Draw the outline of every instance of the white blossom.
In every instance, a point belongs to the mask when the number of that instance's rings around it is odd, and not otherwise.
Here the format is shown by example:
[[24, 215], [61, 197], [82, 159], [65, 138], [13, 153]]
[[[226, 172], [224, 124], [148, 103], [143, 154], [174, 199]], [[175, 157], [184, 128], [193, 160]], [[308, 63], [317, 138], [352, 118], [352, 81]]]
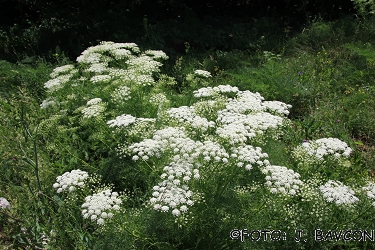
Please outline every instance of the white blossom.
[[366, 194], [366, 195], [369, 199], [373, 201], [372, 204], [374, 207], [375, 205], [375, 183], [371, 182], [369, 182], [366, 186], [362, 187], [362, 189]]
[[337, 205], [350, 205], [360, 200], [355, 196], [355, 192], [349, 187], [345, 185], [338, 181], [329, 180], [327, 183], [319, 187], [319, 189], [323, 196], [323, 198], [325, 198], [327, 202], [333, 202]]
[[78, 170], [73, 170], [69, 172], [65, 172], [63, 175], [59, 176], [56, 178], [56, 182], [53, 184], [53, 188], [57, 189], [58, 194], [59, 193], [65, 191], [73, 192], [76, 188], [80, 188], [83, 186], [82, 184], [89, 176], [87, 172], [77, 169]]
[[90, 219], [97, 222], [98, 225], [104, 225], [105, 219], [114, 217], [111, 211], [115, 210], [115, 211], [120, 209], [119, 205], [122, 204], [122, 200], [118, 197], [118, 193], [110, 190], [104, 190], [100, 192], [92, 195], [85, 198], [85, 203], [80, 207], [84, 208], [82, 211], [82, 216], [86, 219], [91, 215]]
[[211, 73], [207, 71], [203, 70], [195, 70], [194, 73], [195, 75], [200, 76], [205, 78], [209, 78], [212, 77]]
[[5, 198], [1, 197], [0, 198], [0, 208], [3, 209], [9, 209], [11, 208], [10, 204]]
[[300, 175], [292, 170], [287, 168], [283, 166], [268, 165], [263, 168], [262, 171], [266, 176], [266, 185], [271, 189], [272, 189], [271, 193], [275, 193], [279, 192], [283, 194], [295, 195], [299, 187], [303, 182], [299, 179]]
[[125, 114], [118, 116], [113, 120], [110, 120], [106, 123], [110, 126], [108, 127], [126, 127], [130, 125], [131, 124], [135, 123], [136, 119], [136, 118], [128, 114]]

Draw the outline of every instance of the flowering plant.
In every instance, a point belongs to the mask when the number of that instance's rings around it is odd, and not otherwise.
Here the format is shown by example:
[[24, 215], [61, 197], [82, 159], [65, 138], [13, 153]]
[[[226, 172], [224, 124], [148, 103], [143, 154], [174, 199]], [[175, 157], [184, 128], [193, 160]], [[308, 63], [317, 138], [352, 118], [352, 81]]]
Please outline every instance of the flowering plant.
[[302, 144], [296, 147], [293, 152], [293, 156], [297, 159], [306, 164], [316, 164], [323, 163], [328, 160], [338, 163], [343, 163], [343, 160], [348, 158], [353, 150], [346, 143], [342, 141], [337, 138], [322, 138], [314, 141], [303, 141]]
[[[173, 238], [169, 233], [187, 232], [187, 239], [212, 228], [226, 230], [235, 223], [247, 223], [252, 226], [277, 227], [285, 225], [275, 220], [263, 222], [261, 218], [277, 218], [285, 213], [289, 228], [304, 226], [303, 222], [312, 218], [318, 222], [328, 218], [335, 208], [356, 207], [361, 201], [357, 190], [335, 179], [336, 175], [326, 176], [323, 171], [315, 171], [318, 181], [314, 181], [304, 166], [343, 164], [350, 159], [352, 149], [344, 142], [336, 138], [324, 138], [303, 142], [288, 155], [283, 139], [287, 136], [284, 131], [293, 123], [287, 118], [291, 105], [278, 101], [268, 101], [259, 93], [229, 85], [210, 86], [212, 77], [208, 71], [196, 70], [185, 78], [195, 90], [180, 95], [173, 92], [176, 82], [173, 78], [161, 73], [161, 61], [168, 58], [163, 52], [149, 50], [142, 52], [136, 44], [104, 42], [84, 51], [77, 59], [77, 65], [69, 65], [56, 68], [51, 74], [52, 79], [44, 84], [50, 94], [41, 106], [46, 113], [55, 112], [40, 126], [44, 131], [49, 130], [49, 135], [58, 127], [56, 139], [51, 143], [46, 135], [47, 147], [55, 150], [54, 158], [60, 152], [57, 143], [64, 139], [65, 145], [72, 145], [66, 151], [78, 161], [71, 160], [72, 164], [86, 171], [74, 170], [59, 176], [53, 186], [64, 197], [73, 196], [85, 187], [79, 199], [80, 217], [84, 222], [92, 221], [101, 233], [127, 235], [130, 248], [139, 243], [143, 247], [168, 242]], [[99, 171], [107, 176], [106, 183], [113, 182], [114, 186], [86, 187], [89, 171]], [[362, 189], [368, 199], [374, 201], [374, 187], [370, 184]], [[157, 227], [171, 229], [166, 237], [158, 233]], [[128, 198], [116, 192], [126, 191], [132, 193]], [[296, 162], [281, 159], [290, 154]], [[300, 215], [305, 208], [311, 212]], [[202, 232], [195, 231], [203, 225]], [[66, 143], [71, 136], [73, 143]]]

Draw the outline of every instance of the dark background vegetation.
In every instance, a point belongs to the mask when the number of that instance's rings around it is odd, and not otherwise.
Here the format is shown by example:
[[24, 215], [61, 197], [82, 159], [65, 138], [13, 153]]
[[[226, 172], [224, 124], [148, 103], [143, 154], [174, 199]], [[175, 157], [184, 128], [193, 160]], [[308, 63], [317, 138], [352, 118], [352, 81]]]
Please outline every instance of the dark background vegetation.
[[[272, 32], [280, 34], [284, 32], [287, 38], [294, 32], [299, 32], [311, 22], [317, 19], [331, 21], [335, 20], [345, 15], [355, 15], [352, 2], [348, 0], [317, 0], [313, 1], [303, 0], [281, 0], [277, 1], [261, 0], [208, 0], [204, 1], [190, 0], [162, 0], [156, 1], [133, 0], [0, 0], [0, 58], [10, 61], [33, 61], [36, 55], [51, 59], [63, 53], [71, 59], [75, 59], [84, 49], [101, 41], [128, 42], [135, 42], [141, 46], [145, 45], [154, 49], [162, 49], [169, 53], [184, 53], [186, 41], [193, 49], [202, 50], [216, 49], [225, 50], [239, 49], [244, 50], [257, 50], [257, 45], [252, 42], [263, 36], [272, 37]], [[252, 30], [256, 22], [258, 29]], [[267, 22], [262, 21], [267, 18]]]

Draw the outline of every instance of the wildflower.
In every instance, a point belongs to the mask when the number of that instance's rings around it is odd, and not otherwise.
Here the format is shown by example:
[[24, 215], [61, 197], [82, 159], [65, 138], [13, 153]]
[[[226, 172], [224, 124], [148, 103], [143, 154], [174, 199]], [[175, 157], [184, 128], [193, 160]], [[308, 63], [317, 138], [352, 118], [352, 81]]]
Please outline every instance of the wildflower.
[[131, 57], [132, 56], [132, 52], [130, 50], [122, 48], [122, 50], [120, 47], [119, 49], [111, 50], [110, 52], [114, 57], [117, 60], [123, 60]]
[[286, 104], [282, 102], [278, 101], [263, 101], [262, 104], [262, 106], [266, 107], [269, 110], [276, 113], [277, 114], [283, 115], [287, 115], [289, 114], [289, 110], [288, 109], [292, 108], [292, 105]]
[[44, 100], [43, 101], [40, 105], [41, 109], [46, 109], [51, 106], [55, 105], [56, 103], [53, 99], [47, 98], [48, 99]]
[[112, 100], [117, 103], [124, 104], [124, 101], [131, 99], [131, 95], [130, 97], [131, 92], [129, 87], [125, 86], [122, 86], [114, 90], [111, 94]]
[[1, 197], [0, 198], [0, 208], [5, 209], [9, 209], [11, 208], [10, 204], [5, 198]]
[[172, 215], [177, 216], [178, 216], [182, 213], [177, 209], [175, 209], [172, 211]]
[[148, 50], [144, 52], [146, 55], [150, 56], [155, 59], [157, 60], [161, 59], [163, 60], [167, 60], [169, 58], [163, 51], [157, 50]]
[[323, 198], [325, 198], [327, 202], [333, 202], [337, 205], [341, 205], [345, 204], [350, 205], [360, 200], [353, 194], [355, 194], [353, 190], [349, 187], [345, 185], [338, 181], [329, 180], [326, 184], [320, 186], [319, 189], [323, 196]]
[[162, 206], [161, 209], [162, 212], [167, 212], [169, 209], [169, 207], [167, 206]]
[[103, 82], [107, 82], [111, 80], [113, 78], [109, 75], [96, 75], [90, 78], [90, 80], [91, 82], [96, 83]]
[[210, 72], [203, 70], [195, 70], [194, 73], [196, 75], [204, 78], [208, 78], [212, 77]]
[[91, 66], [84, 71], [95, 73], [103, 73], [107, 71], [107, 64], [105, 63], [94, 63], [90, 65]]
[[294, 171], [283, 166], [276, 166], [268, 165], [262, 169], [262, 173], [267, 174], [266, 179], [266, 184], [270, 189], [271, 193], [275, 193], [279, 192], [285, 194], [295, 195], [300, 186], [303, 181], [299, 180], [300, 176], [299, 174], [294, 172]]
[[76, 169], [78, 170], [73, 170], [70, 172], [66, 172], [62, 175], [57, 177], [56, 179], [56, 183], [53, 184], [53, 188], [57, 189], [57, 193], [60, 193], [67, 190], [70, 192], [74, 191], [76, 188], [80, 188], [83, 186], [84, 182], [89, 176], [87, 172]]
[[55, 78], [59, 75], [63, 73], [66, 73], [74, 69], [74, 65], [70, 64], [69, 64], [67, 65], [66, 65], [58, 67], [55, 68], [50, 75], [51, 78]]
[[105, 190], [98, 193], [92, 195], [85, 198], [85, 202], [82, 206], [82, 208], [86, 208], [82, 212], [82, 214], [85, 219], [89, 217], [92, 221], [96, 221], [97, 225], [104, 225], [104, 219], [112, 218], [114, 214], [109, 211], [115, 210], [119, 210], [120, 208], [119, 206], [122, 202], [117, 193], [110, 190]]
[[114, 119], [116, 120], [111, 120], [106, 123], [110, 126], [108, 127], [126, 127], [130, 125], [131, 124], [135, 123], [136, 119], [136, 118], [128, 114], [124, 114], [120, 116], [118, 116]]
[[367, 197], [373, 201], [372, 205], [375, 206], [375, 183], [371, 182], [369, 182], [366, 186], [362, 187], [362, 190], [366, 192]]
[[90, 100], [89, 100], [86, 105], [89, 106], [98, 104], [103, 101], [102, 100], [101, 98], [94, 98]]
[[105, 111], [105, 106], [103, 105], [93, 105], [85, 108], [81, 111], [83, 115], [84, 118], [89, 118], [98, 116]]
[[161, 93], [159, 93], [151, 95], [149, 102], [154, 105], [157, 106], [158, 106], [164, 103], [168, 102], [168, 100], [165, 95]]
[[322, 138], [315, 141], [310, 141], [304, 140], [302, 144], [294, 149], [293, 154], [295, 158], [303, 160], [307, 163], [324, 162], [325, 158], [328, 158], [332, 160], [337, 161], [340, 163], [342, 158], [347, 158], [351, 155], [352, 150], [346, 143], [336, 138]]

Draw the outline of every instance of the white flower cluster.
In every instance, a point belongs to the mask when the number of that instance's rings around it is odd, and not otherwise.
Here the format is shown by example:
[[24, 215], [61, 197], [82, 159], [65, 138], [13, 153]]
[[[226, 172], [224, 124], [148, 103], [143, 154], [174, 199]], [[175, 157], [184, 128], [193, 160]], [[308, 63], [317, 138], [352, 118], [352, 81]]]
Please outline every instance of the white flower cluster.
[[263, 160], [261, 159], [265, 158], [269, 158], [267, 153], [262, 153], [262, 149], [259, 147], [254, 147], [251, 145], [239, 145], [241, 146], [231, 148], [231, 152], [232, 152], [230, 156], [231, 158], [235, 159], [237, 167], [242, 167], [244, 166], [246, 170], [251, 170], [253, 167], [253, 165], [263, 166], [267, 166], [270, 164], [268, 160], [267, 159]]
[[65, 74], [66, 73], [75, 69], [74, 65], [70, 64], [69, 64], [67, 65], [66, 65], [58, 67], [55, 68], [50, 75], [51, 78], [54, 78], [58, 76], [63, 73]]
[[73, 77], [74, 73], [69, 73], [71, 74], [65, 74], [59, 75], [56, 77], [50, 80], [45, 83], [44, 82], [44, 87], [50, 92], [52, 92], [62, 88], [63, 87], [65, 83], [69, 82], [72, 77]]
[[150, 103], [156, 106], [162, 105], [163, 103], [167, 103], [169, 101], [165, 95], [161, 93], [159, 93], [151, 95], [150, 99], [149, 100]]
[[104, 55], [105, 52], [108, 52], [116, 58], [114, 59], [121, 59], [126, 58], [129, 54], [130, 50], [137, 54], [140, 51], [137, 45], [133, 43], [118, 43], [103, 41], [99, 45], [90, 47], [85, 50], [77, 59], [78, 63], [88, 64], [92, 64], [110, 60], [109, 57]]
[[[98, 45], [88, 48], [77, 58], [77, 62], [86, 66], [85, 71], [97, 74], [91, 77], [90, 81], [95, 82], [107, 82], [118, 77], [128, 84], [134, 83], [143, 86], [148, 86], [154, 84], [155, 81], [152, 75], [155, 72], [159, 72], [159, 68], [163, 65], [157, 60], [164, 60], [168, 59], [165, 53], [161, 51], [148, 50], [141, 54], [137, 45], [133, 43], [123, 43], [103, 42]], [[123, 70], [123, 66], [120, 61], [128, 66]]]
[[136, 121], [128, 131], [127, 131], [129, 135], [138, 136], [142, 136], [142, 138], [147, 138], [152, 136], [155, 131], [155, 125], [156, 119], [154, 118], [145, 118], [139, 117], [141, 118], [137, 118]]
[[113, 120], [108, 121], [107, 123], [109, 126], [110, 127], [126, 127], [136, 122], [136, 118], [128, 114], [124, 114], [119, 116], [118, 116]]
[[[261, 148], [246, 144], [248, 139], [261, 135], [266, 131], [272, 129], [276, 130], [285, 120], [285, 116], [290, 105], [279, 102], [264, 102], [264, 98], [258, 93], [253, 93], [249, 91], [239, 91], [237, 87], [232, 87], [228, 85], [223, 85], [213, 88], [209, 87], [201, 89], [195, 92], [196, 97], [213, 97], [213, 100], [204, 100], [191, 106], [183, 106], [166, 110], [166, 120], [173, 119], [179, 123], [183, 123], [184, 127], [168, 127], [154, 132], [151, 139], [145, 139], [139, 143], [135, 143], [127, 147], [127, 154], [133, 155], [132, 159], [136, 161], [140, 159], [147, 161], [152, 157], [166, 156], [166, 160], [172, 162], [164, 168], [161, 177], [164, 181], [156, 185], [151, 202], [156, 210], [167, 211], [173, 209], [172, 214], [177, 216], [188, 209], [186, 204], [180, 201], [181, 197], [186, 201], [185, 193], [188, 189], [189, 181], [200, 179], [202, 170], [211, 167], [223, 167], [224, 165], [242, 167], [248, 171], [256, 167], [264, 169], [265, 173], [270, 175], [267, 179], [271, 178], [270, 184], [278, 187], [277, 191], [287, 194], [294, 195], [300, 183], [299, 175], [293, 171], [281, 166], [272, 166], [268, 160], [268, 154], [262, 152]], [[197, 129], [204, 133], [209, 128], [216, 128], [215, 133], [210, 135], [201, 134], [202, 140], [192, 140], [189, 135], [195, 136]], [[233, 145], [228, 152], [223, 148], [223, 140], [225, 145]], [[235, 98], [230, 98], [224, 95], [226, 93], [234, 94]], [[215, 118], [215, 121], [209, 120], [205, 117]], [[275, 115], [271, 114], [266, 110], [274, 111]], [[182, 185], [187, 185], [184, 189]]]
[[153, 58], [157, 60], [161, 59], [163, 60], [167, 60], [169, 58], [163, 51], [159, 50], [148, 50], [144, 52], [147, 56], [151, 56]]
[[41, 109], [46, 109], [51, 106], [55, 105], [56, 103], [53, 99], [49, 98], [45, 99], [47, 100], [43, 100], [43, 101], [40, 105]]
[[255, 131], [249, 131], [250, 128], [239, 122], [233, 122], [235, 123], [226, 124], [216, 129], [216, 132], [219, 137], [224, 139], [228, 141], [230, 145], [238, 144], [242, 144], [246, 142], [247, 140], [256, 136]]
[[10, 204], [5, 198], [1, 197], [0, 198], [0, 208], [3, 209], [9, 209], [11, 208]]
[[132, 56], [132, 52], [130, 50], [122, 48], [118, 48], [120, 49], [111, 50], [110, 52], [114, 57], [117, 60], [123, 60], [129, 58], [133, 57]]
[[92, 98], [94, 99], [90, 99], [87, 103], [88, 104], [85, 104], [89, 106], [98, 104], [102, 102], [102, 99], [100, 98]]
[[163, 152], [167, 149], [169, 142], [176, 138], [186, 138], [184, 130], [178, 128], [168, 127], [161, 130], [156, 131], [152, 139], [146, 139], [138, 143], [135, 143], [129, 146], [128, 148], [134, 155], [132, 159], [136, 161], [141, 157], [145, 161], [149, 159], [149, 158], [153, 156], [160, 157]]
[[253, 114], [244, 115], [239, 113], [229, 112], [226, 110], [222, 110], [218, 112], [218, 116], [217, 123], [222, 125], [217, 127], [216, 131], [217, 135], [222, 138], [227, 139], [230, 144], [245, 143], [248, 139], [252, 139], [258, 135], [262, 135], [266, 131], [270, 129], [275, 129], [283, 124], [284, 118], [277, 116], [271, 114], [266, 112], [260, 112]]
[[128, 64], [128, 69], [139, 74], [149, 75], [153, 73], [154, 72], [159, 72], [162, 65], [160, 62], [156, 61], [151, 57], [146, 55], [140, 55], [142, 56], [132, 58], [126, 61], [127, 66]]
[[263, 111], [266, 107], [262, 106], [262, 102], [264, 99], [258, 92], [254, 93], [249, 91], [241, 91], [237, 93], [237, 98], [235, 99], [230, 99], [226, 107], [226, 110], [233, 113], [238, 113], [243, 114], [247, 113]]
[[371, 182], [369, 182], [366, 186], [362, 187], [362, 190], [366, 192], [367, 197], [373, 201], [372, 206], [375, 206], [375, 183]]
[[262, 105], [268, 109], [266, 110], [272, 111], [270, 112], [274, 112], [277, 114], [285, 115], [289, 115], [289, 111], [288, 109], [292, 108], [292, 105], [283, 103], [284, 102], [276, 101], [264, 101], [263, 100]]
[[105, 105], [106, 104], [102, 102], [101, 98], [96, 98], [89, 100], [86, 105], [88, 106], [82, 110], [81, 113], [83, 114], [83, 118], [89, 118], [98, 116], [104, 112], [106, 108]]
[[103, 225], [106, 219], [114, 217], [113, 210], [120, 210], [120, 204], [122, 204], [122, 200], [117, 196], [119, 196], [117, 192], [113, 192], [110, 190], [105, 190], [98, 193], [92, 195], [85, 198], [85, 202], [82, 206], [83, 209], [82, 214], [84, 219], [89, 219], [90, 217], [91, 221], [95, 221], [99, 225]]
[[187, 212], [189, 206], [193, 205], [194, 203], [191, 199], [193, 193], [189, 189], [188, 185], [182, 185], [182, 183], [190, 180], [191, 176], [196, 179], [199, 179], [200, 177], [198, 169], [193, 169], [193, 165], [186, 162], [181, 161], [176, 163], [172, 162], [169, 166], [164, 167], [164, 173], [160, 176], [164, 180], [157, 185], [153, 187], [154, 192], [152, 194], [153, 197], [150, 199], [150, 203], [154, 205], [153, 206], [155, 210], [159, 210], [163, 212], [167, 212], [171, 208], [173, 209], [172, 212], [173, 215], [178, 216], [183, 212]]
[[73, 170], [70, 172], [66, 172], [62, 175], [57, 177], [56, 179], [56, 183], [53, 184], [53, 188], [57, 189], [57, 193], [62, 193], [60, 192], [66, 191], [73, 192], [76, 188], [80, 188], [84, 186], [85, 181], [89, 176], [87, 172], [77, 169], [78, 170]]
[[155, 82], [155, 81], [151, 74], [149, 75], [145, 74], [141, 74], [138, 72], [133, 71], [135, 70], [128, 70], [121, 73], [124, 73], [120, 77], [123, 81], [128, 82], [131, 84], [133, 83], [138, 85], [141, 86], [149, 86], [154, 84]]
[[167, 114], [171, 117], [176, 119], [180, 122], [189, 124], [192, 127], [196, 129], [200, 129], [202, 132], [207, 131], [208, 128], [213, 127], [215, 126], [215, 122], [211, 121], [209, 121], [205, 118], [198, 116], [195, 112], [195, 111], [194, 107], [190, 106], [182, 106], [178, 108], [172, 108], [168, 110], [167, 109]]
[[216, 95], [222, 93], [231, 93], [231, 92], [235, 93], [239, 92], [239, 88], [228, 85], [220, 85], [216, 87], [204, 87], [194, 91], [193, 93], [195, 97], [199, 98], [200, 97], [208, 97]]
[[270, 189], [270, 193], [278, 193], [294, 195], [296, 194], [299, 187], [303, 182], [299, 179], [300, 175], [292, 170], [287, 168], [283, 166], [278, 166], [270, 165], [263, 168], [262, 171], [266, 175], [265, 180], [266, 178], [266, 184]]
[[130, 97], [131, 92], [129, 87], [125, 86], [121, 86], [116, 89], [111, 93], [111, 97], [112, 97], [114, 102], [121, 104], [124, 104], [127, 100], [131, 99], [131, 95]]
[[208, 140], [205, 140], [203, 143], [198, 141], [195, 143], [196, 145], [195, 153], [191, 156], [199, 155], [198, 154], [202, 156], [204, 161], [206, 162], [214, 160], [216, 162], [220, 162], [227, 163], [230, 156], [229, 155], [223, 147], [223, 146], [216, 142]]
[[90, 80], [91, 82], [96, 83], [105, 82], [109, 82], [112, 78], [112, 76], [108, 75], [96, 75], [90, 78]]
[[85, 69], [86, 72], [99, 73], [101, 74], [107, 72], [108, 70], [107, 68], [108, 64], [106, 63], [100, 62], [102, 63], [94, 63], [90, 65], [87, 69]]
[[360, 200], [355, 196], [355, 192], [349, 187], [345, 185], [338, 181], [329, 180], [327, 183], [319, 187], [324, 199], [328, 202], [333, 202], [337, 205], [344, 205], [342, 204], [350, 205]]
[[307, 162], [320, 162], [324, 161], [324, 157], [328, 157], [332, 160], [339, 160], [343, 158], [347, 158], [351, 155], [352, 150], [346, 143], [336, 138], [322, 138], [315, 141], [305, 141], [299, 146], [295, 148], [293, 154], [295, 158], [303, 160]]
[[205, 78], [209, 78], [212, 77], [211, 73], [207, 71], [203, 70], [195, 70], [194, 73], [195, 75], [200, 76]]
[[195, 203], [189, 199], [191, 197], [192, 193], [188, 190], [188, 186], [184, 185], [183, 184], [182, 188], [175, 186], [170, 186], [166, 187], [167, 184], [162, 182], [157, 186], [154, 187], [154, 190], [160, 188], [153, 193], [154, 197], [150, 199], [151, 204], [155, 204], [154, 207], [155, 210], [159, 210], [163, 212], [168, 212], [171, 206], [172, 210], [172, 215], [179, 216], [182, 212], [186, 212], [188, 209], [187, 205], [192, 205]]

